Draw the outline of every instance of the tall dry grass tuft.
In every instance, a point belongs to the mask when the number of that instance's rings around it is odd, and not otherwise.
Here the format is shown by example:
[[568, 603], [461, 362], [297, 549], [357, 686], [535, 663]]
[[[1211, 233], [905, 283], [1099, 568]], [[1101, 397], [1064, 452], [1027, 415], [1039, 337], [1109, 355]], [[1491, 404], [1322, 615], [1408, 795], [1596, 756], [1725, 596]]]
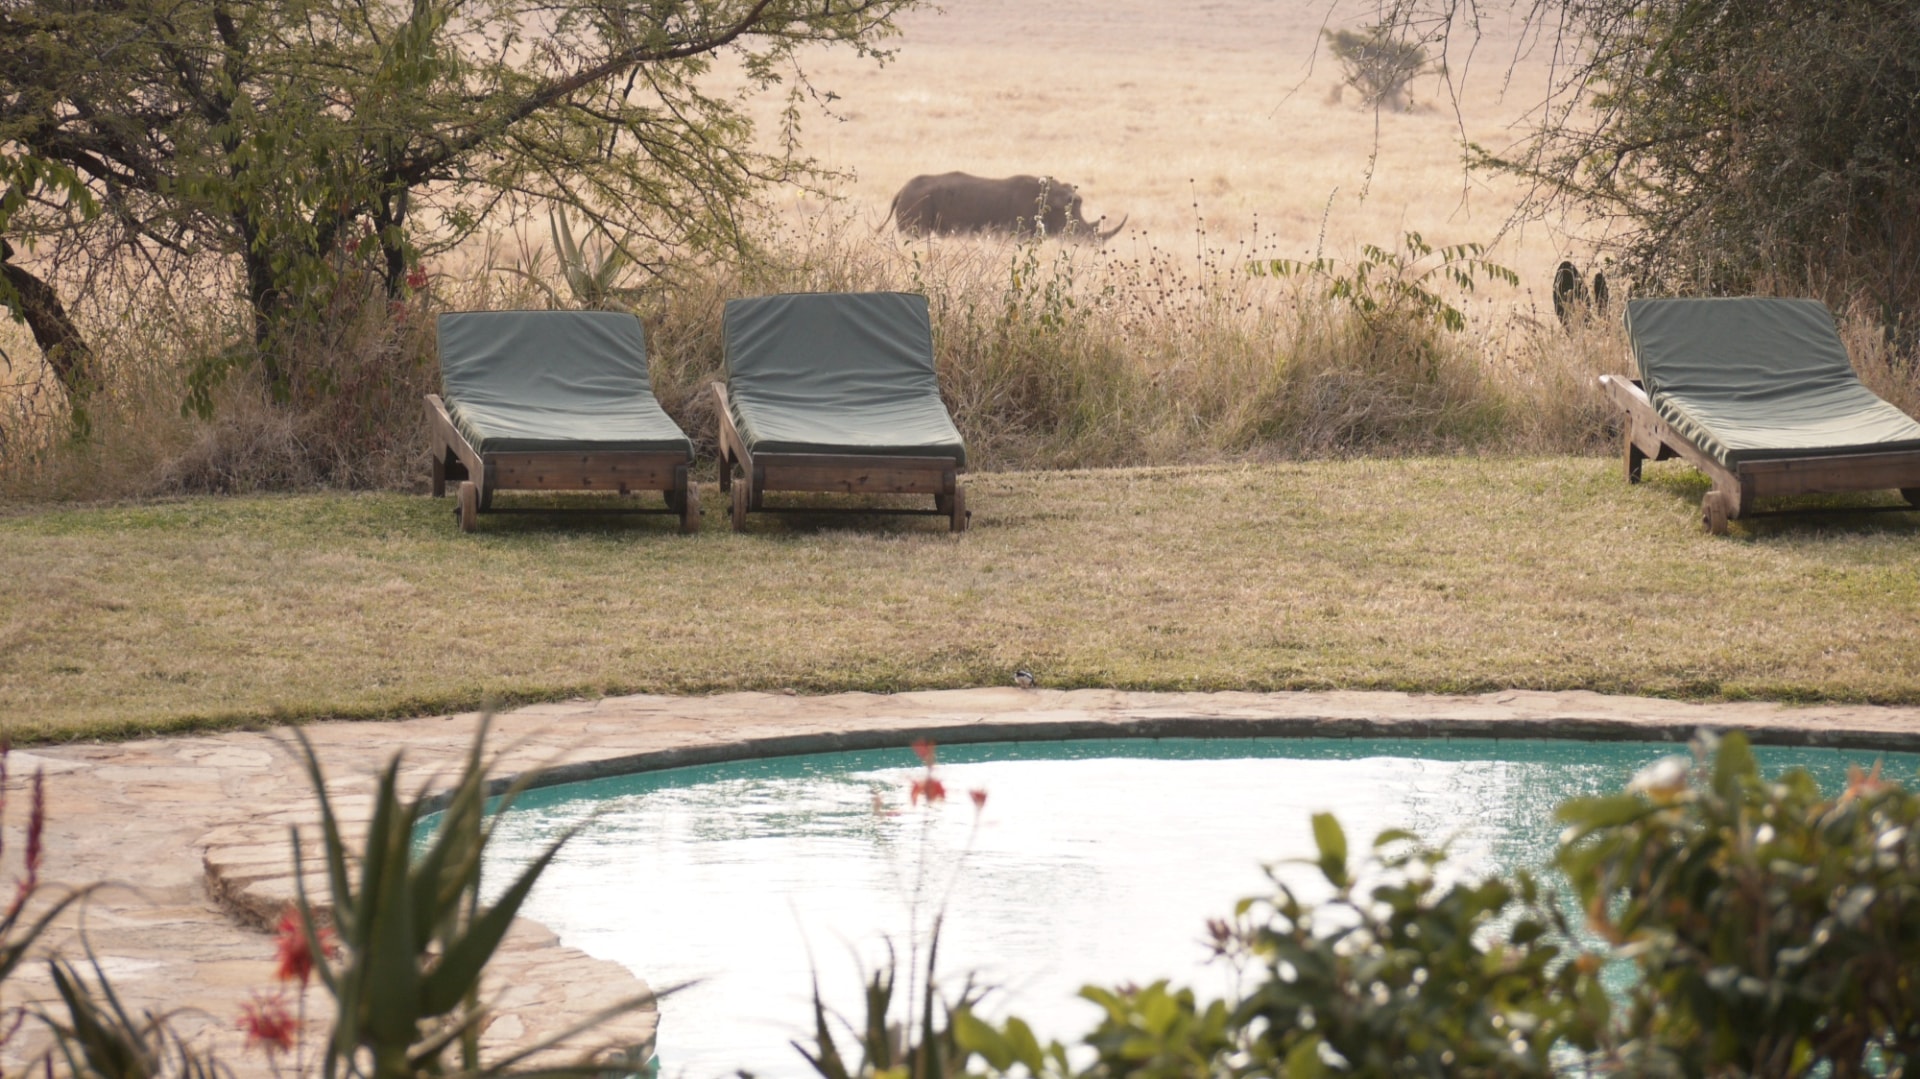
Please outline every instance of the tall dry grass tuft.
[[[1630, 365], [1617, 320], [1581, 317], [1569, 328], [1508, 296], [1447, 295], [1466, 317], [1459, 333], [1377, 281], [1373, 307], [1327, 297], [1325, 277], [1276, 278], [1248, 272], [1265, 255], [1255, 243], [1215, 248], [1198, 228], [1192, 250], [1177, 252], [1136, 239], [1107, 247], [951, 238], [904, 243], [846, 218], [823, 216], [798, 224], [769, 223], [757, 251], [728, 262], [689, 263], [626, 295], [647, 326], [655, 393], [710, 458], [715, 426], [707, 385], [722, 373], [721, 315], [727, 298], [780, 291], [906, 289], [930, 297], [939, 381], [978, 468], [1037, 469], [1333, 456], [1474, 453], [1608, 453], [1618, 426], [1594, 379]], [[422, 395], [439, 388], [432, 317], [437, 310], [543, 308], [574, 302], [549, 250], [497, 241], [434, 271], [425, 290], [396, 306], [370, 288], [337, 298], [324, 325], [280, 345], [294, 388], [291, 402], [275, 402], [246, 368], [208, 384], [208, 417], [183, 409], [195, 380], [245, 338], [247, 320], [210, 299], [202, 308], [124, 302], [111, 329], [90, 324], [108, 371], [88, 439], [72, 438], [57, 390], [28, 378], [0, 401], [0, 498], [99, 499], [182, 492], [235, 492], [323, 486], [417, 488], [425, 477]], [[1908, 412], [1920, 411], [1920, 377], [1911, 358], [1892, 353], [1863, 310], [1842, 312], [1842, 325], [1864, 380]]]

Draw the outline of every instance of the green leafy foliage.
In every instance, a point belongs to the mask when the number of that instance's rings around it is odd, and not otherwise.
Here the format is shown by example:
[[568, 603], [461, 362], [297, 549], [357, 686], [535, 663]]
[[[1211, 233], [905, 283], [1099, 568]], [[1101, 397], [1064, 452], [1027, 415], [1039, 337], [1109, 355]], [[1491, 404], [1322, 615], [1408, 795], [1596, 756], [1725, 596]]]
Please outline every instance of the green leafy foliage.
[[1478, 151], [1482, 163], [1538, 179], [1533, 208], [1556, 213], [1568, 206], [1603, 219], [1642, 295], [1663, 291], [1747, 292], [1770, 289], [1812, 289], [1837, 306], [1864, 297], [1909, 349], [1920, 339], [1920, 277], [1913, 257], [1920, 247], [1920, 18], [1905, 0], [1864, 0], [1837, 5], [1817, 0], [1595, 0], [1546, 8], [1567, 58], [1533, 136], [1501, 152]]
[[1343, 273], [1337, 260], [1325, 257], [1306, 262], [1282, 258], [1250, 263], [1249, 270], [1256, 275], [1309, 280], [1322, 285], [1325, 297], [1345, 304], [1373, 325], [1397, 318], [1435, 325], [1455, 334], [1465, 329], [1466, 317], [1438, 288], [1448, 282], [1464, 294], [1474, 291], [1476, 277], [1518, 285], [1518, 276], [1513, 271], [1486, 258], [1484, 246], [1475, 243], [1435, 247], [1418, 232], [1408, 231], [1399, 250], [1389, 250], [1371, 243], [1362, 246], [1360, 257]]
[[286, 336], [343, 321], [341, 308], [399, 299], [417, 260], [455, 245], [487, 222], [510, 225], [557, 201], [621, 241], [622, 260], [657, 271], [671, 254], [743, 250], [743, 205], [767, 183], [808, 183], [818, 170], [793, 150], [760, 153], [737, 98], [704, 93], [700, 85], [717, 53], [728, 53], [760, 90], [801, 74], [796, 52], [825, 44], [871, 54], [909, 0], [856, 0], [836, 4], [752, 1], [424, 0], [371, 5], [341, 0], [232, 5], [214, 0], [141, 0], [105, 6], [26, 0], [0, 20], [0, 143], [51, 177], [73, 177], [104, 211], [88, 223], [53, 206], [24, 203], [4, 226], [17, 237], [56, 236], [85, 269], [130, 264], [179, 293], [234, 286], [252, 319], [254, 361], [282, 401], [300, 398], [299, 371], [288, 368]]
[[557, 206], [549, 213], [554, 245], [563, 276], [576, 303], [589, 308], [602, 308], [618, 298], [632, 299], [636, 291], [619, 287], [620, 278], [634, 264], [626, 246], [634, 241], [631, 235], [619, 243], [604, 235], [600, 244], [576, 242], [564, 213]]
[[[34, 200], [52, 195], [56, 206], [74, 220], [85, 221], [97, 215], [98, 205], [91, 192], [72, 168], [60, 162], [21, 152], [13, 145], [0, 150], [0, 239], [8, 235], [14, 217], [29, 207]], [[0, 303], [17, 322], [25, 319], [18, 290], [5, 276], [0, 276]]]
[[63, 1011], [42, 1005], [34, 1009], [34, 1015], [55, 1038], [43, 1059], [50, 1064], [57, 1061], [67, 1075], [97, 1079], [223, 1079], [230, 1074], [213, 1057], [174, 1030], [170, 1015], [147, 1012], [136, 1017], [122, 1002], [99, 963], [89, 950], [90, 980], [77, 965], [58, 959], [49, 960], [48, 969]]
[[[1258, 970], [1249, 990], [1237, 999], [1205, 1001], [1167, 984], [1082, 990], [1105, 1014], [1072, 1052], [1058, 1042], [1042, 1047], [1018, 1018], [988, 1026], [969, 1016], [953, 1025], [960, 1046], [993, 1073], [1071, 1079], [1360, 1075], [1543, 1076], [1571, 1073], [1696, 1076], [1846, 1076], [1910, 1074], [1920, 1043], [1920, 836], [1920, 796], [1859, 771], [1839, 797], [1824, 797], [1803, 770], [1764, 780], [1743, 735], [1696, 741], [1693, 758], [1671, 758], [1645, 770], [1625, 793], [1568, 801], [1557, 812], [1568, 825], [1558, 857], [1598, 941], [1581, 944], [1562, 904], [1525, 872], [1477, 880], [1404, 832], [1384, 831], [1357, 865], [1343, 830], [1331, 814], [1314, 817], [1315, 868], [1328, 897], [1311, 903], [1276, 875], [1273, 897], [1241, 901], [1233, 919], [1209, 926], [1219, 956]], [[1609, 961], [1632, 966], [1632, 986], [1610, 995], [1599, 975]]]
[[1824, 798], [1809, 775], [1796, 769], [1771, 782], [1762, 778], [1743, 734], [1697, 745], [1698, 761], [1674, 760], [1648, 771], [1629, 794], [1570, 802], [1558, 810], [1569, 831], [1559, 859], [1595, 926], [1633, 960], [1640, 977], [1628, 994], [1629, 1017], [1618, 1055], [1630, 1071], [1706, 1074], [1855, 1076], [1872, 1073], [1874, 1060], [1886, 1075], [1906, 1074], [1920, 1054], [1920, 857], [1920, 797], [1873, 774], [1858, 774], [1840, 798]]
[[[1344, 831], [1329, 813], [1312, 820], [1319, 855], [1311, 861], [1331, 895], [1310, 903], [1276, 874], [1274, 897], [1242, 901], [1232, 922], [1212, 927], [1220, 954], [1261, 972], [1249, 993], [1234, 1001], [1199, 1001], [1192, 991], [1157, 982], [1144, 988], [1087, 988], [1082, 994], [1103, 1007], [1103, 1021], [1082, 1041], [1097, 1054], [1097, 1064], [1075, 1071], [1064, 1066], [1069, 1054], [1059, 1044], [1012, 1058], [1034, 1074], [1144, 1077], [1360, 1074], [1364, 1075], [1551, 1076], [1572, 1052], [1588, 1056], [1600, 1046], [1611, 1004], [1592, 976], [1598, 961], [1580, 954], [1558, 905], [1525, 873], [1510, 880], [1450, 881], [1446, 850], [1423, 847], [1402, 831], [1382, 832], [1361, 867], [1351, 865]], [[971, 1026], [961, 1028], [962, 1044], [998, 1068], [1017, 1032], [1011, 1020], [988, 1039]]]
[[969, 1052], [964, 1031], [974, 1032], [995, 1050], [988, 1059], [1015, 1059], [999, 1048], [998, 1035], [972, 1014], [979, 997], [970, 982], [953, 1001], [941, 997], [936, 976], [940, 929], [936, 920], [919, 984], [921, 999], [909, 1009], [904, 1024], [894, 1021], [898, 967], [894, 959], [871, 975], [866, 983], [860, 1024], [846, 1024], [859, 1055], [857, 1064], [842, 1050], [833, 1033], [834, 1021], [816, 985], [813, 996], [814, 1030], [812, 1047], [793, 1043], [821, 1079], [952, 1079], [965, 1074]]

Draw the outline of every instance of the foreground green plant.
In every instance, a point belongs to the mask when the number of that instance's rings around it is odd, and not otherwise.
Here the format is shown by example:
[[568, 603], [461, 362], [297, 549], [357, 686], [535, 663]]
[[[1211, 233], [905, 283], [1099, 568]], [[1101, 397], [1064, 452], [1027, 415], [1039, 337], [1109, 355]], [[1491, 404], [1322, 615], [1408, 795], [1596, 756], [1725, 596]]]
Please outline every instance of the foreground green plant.
[[[1568, 801], [1557, 812], [1568, 825], [1557, 858], [1601, 940], [1580, 944], [1563, 906], [1526, 873], [1477, 880], [1404, 832], [1383, 832], [1357, 867], [1332, 815], [1314, 816], [1318, 874], [1331, 895], [1313, 903], [1277, 876], [1275, 897], [1241, 902], [1232, 920], [1210, 925], [1218, 955], [1258, 967], [1258, 981], [1237, 999], [1205, 1001], [1167, 984], [1082, 990], [1106, 1015], [1075, 1047], [1039, 1044], [1023, 1021], [983, 1024], [960, 1002], [948, 1023], [958, 1047], [987, 1072], [1073, 1079], [1358, 1075], [1541, 1076], [1577, 1072], [1660, 1076], [1899, 1076], [1911, 1073], [1920, 1045], [1920, 795], [1858, 771], [1844, 793], [1827, 799], [1802, 769], [1764, 781], [1743, 734], [1696, 740], [1693, 758], [1670, 758], [1644, 771], [1622, 795]], [[1629, 963], [1636, 978], [1615, 1000], [1600, 979], [1606, 962]]]
[[1274, 897], [1241, 901], [1232, 919], [1209, 924], [1218, 956], [1259, 970], [1253, 989], [1240, 999], [1204, 1001], [1163, 981], [1141, 987], [1087, 987], [1081, 994], [1106, 1012], [1097, 1027], [1080, 1039], [1095, 1063], [1069, 1068], [1072, 1054], [1059, 1044], [1041, 1047], [1018, 1019], [995, 1027], [965, 1020], [957, 1025], [963, 1045], [1001, 1073], [1016, 1065], [1033, 1075], [1105, 1077], [1389, 1075], [1550, 1076], [1564, 1065], [1571, 1051], [1587, 1057], [1599, 1046], [1611, 1012], [1594, 974], [1598, 961], [1581, 954], [1558, 907], [1529, 875], [1460, 882], [1444, 848], [1425, 847], [1405, 831], [1382, 831], [1365, 860], [1351, 859], [1346, 834], [1331, 813], [1312, 818], [1319, 857], [1313, 864], [1332, 895], [1313, 903], [1277, 874]]
[[[914, 892], [909, 898], [914, 918], [907, 967], [909, 981], [903, 998], [896, 1006], [896, 990], [900, 965], [889, 941], [888, 961], [868, 976], [863, 993], [863, 1015], [858, 1023], [841, 1020], [859, 1057], [856, 1065], [834, 1034], [835, 1018], [827, 1008], [816, 980], [812, 996], [814, 1025], [812, 1046], [792, 1043], [821, 1079], [954, 1079], [965, 1074], [969, 1052], [963, 1044], [962, 1026], [989, 1030], [972, 1017], [982, 995], [970, 978], [956, 996], [950, 998], [939, 990], [938, 961], [944, 905], [935, 912], [927, 937], [923, 965], [917, 929], [919, 908], [928, 884], [928, 834], [923, 832]], [[921, 814], [922, 826], [930, 828], [936, 808], [947, 800], [946, 786], [937, 773], [935, 744], [920, 738], [911, 747], [924, 766], [924, 773], [909, 784], [909, 806]], [[988, 791], [976, 788], [969, 791], [976, 837]], [[886, 812], [882, 795], [875, 793], [875, 811]]]
[[1878, 774], [1858, 774], [1839, 798], [1825, 798], [1807, 773], [1796, 769], [1771, 782], [1761, 777], [1744, 735], [1696, 743], [1696, 763], [1675, 757], [1648, 771], [1627, 794], [1569, 802], [1558, 811], [1568, 826], [1559, 860], [1596, 929], [1632, 961], [1639, 976], [1627, 994], [1628, 1018], [1616, 1053], [1622, 1066], [1636, 1073], [1857, 1076], [1909, 1074], [1920, 1051], [1920, 796]]
[[[0, 1008], [0, 1049], [8, 1046], [30, 1018], [51, 1040], [29, 1058], [23, 1073], [44, 1075], [48, 1079], [220, 1079], [228, 1076], [215, 1057], [179, 1034], [171, 1011], [133, 1013], [122, 1001], [84, 936], [85, 966], [54, 954], [44, 958], [46, 973], [54, 989], [54, 998]], [[14, 976], [54, 923], [98, 888], [98, 884], [67, 890], [48, 899], [40, 874], [45, 857], [46, 796], [43, 772], [36, 771], [30, 783], [30, 809], [24, 831], [23, 873], [0, 919], [0, 989]], [[0, 816], [4, 816], [8, 778], [8, 746], [0, 740]]]
[[1360, 256], [1342, 271], [1339, 261], [1325, 256], [1309, 261], [1275, 259], [1249, 264], [1253, 274], [1310, 280], [1322, 286], [1326, 298], [1350, 307], [1371, 325], [1381, 327], [1396, 319], [1436, 325], [1454, 334], [1466, 329], [1466, 316], [1439, 288], [1447, 282], [1464, 294], [1474, 292], [1477, 277], [1518, 286], [1517, 273], [1486, 258], [1484, 245], [1472, 243], [1435, 247], [1418, 232], [1408, 231], [1398, 249], [1392, 250], [1370, 243], [1362, 245]]
[[[478, 1040], [492, 1012], [480, 995], [480, 979], [534, 884], [571, 834], [562, 836], [525, 868], [491, 907], [479, 898], [483, 855], [499, 817], [488, 812], [492, 787], [484, 745], [488, 724], [483, 720], [430, 843], [416, 855], [413, 844], [414, 830], [428, 809], [425, 794], [404, 797], [398, 787], [399, 755], [382, 771], [363, 847], [350, 857], [317, 756], [302, 734], [295, 733], [320, 805], [322, 847], [331, 894], [331, 923], [338, 935], [340, 960], [330, 961], [321, 918], [302, 885], [295, 902], [311, 968], [338, 1005], [336, 1023], [320, 1065], [324, 1079], [397, 1079], [453, 1073], [477, 1079], [513, 1076], [597, 1076], [638, 1072], [647, 1062], [640, 1046], [599, 1046], [558, 1065], [534, 1060], [618, 1016], [653, 1005], [655, 994], [640, 994], [583, 1017], [571, 1027], [492, 1060], [482, 1060]], [[499, 811], [509, 806], [517, 787], [500, 796]], [[298, 830], [293, 833], [296, 866], [302, 863]]]

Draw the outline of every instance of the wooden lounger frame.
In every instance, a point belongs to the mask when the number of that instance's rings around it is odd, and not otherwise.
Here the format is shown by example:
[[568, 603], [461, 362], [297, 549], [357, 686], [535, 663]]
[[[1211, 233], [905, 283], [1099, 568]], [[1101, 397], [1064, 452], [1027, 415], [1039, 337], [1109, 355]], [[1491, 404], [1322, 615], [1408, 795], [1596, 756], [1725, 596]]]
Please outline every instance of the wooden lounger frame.
[[[958, 474], [962, 469], [953, 458], [800, 453], [752, 453], [733, 421], [726, 385], [716, 382], [711, 385], [715, 395], [719, 437], [719, 480], [722, 491], [732, 491], [732, 525], [735, 531], [744, 530], [749, 512], [833, 513], [878, 513], [948, 517], [950, 532], [965, 532], [970, 516]], [[827, 492], [853, 494], [933, 494], [934, 509], [859, 507], [855, 508], [773, 507], [764, 504], [763, 495], [769, 491]], [[735, 464], [740, 465], [741, 477], [733, 476]]]
[[1598, 379], [1604, 391], [1627, 414], [1623, 460], [1628, 483], [1638, 483], [1643, 461], [1683, 458], [1706, 474], [1714, 483], [1702, 501], [1702, 526], [1714, 535], [1726, 534], [1729, 520], [1754, 516], [1756, 500], [1766, 497], [1898, 489], [1911, 506], [1920, 508], [1920, 451], [1863, 452], [1811, 457], [1763, 458], [1743, 461], [1729, 469], [1676, 431], [1657, 413], [1639, 380], [1604, 374]]
[[550, 512], [543, 509], [494, 509], [491, 496], [498, 490], [614, 492], [625, 497], [635, 491], [661, 491], [665, 508], [624, 507], [595, 510], [568, 509], [562, 512], [658, 513], [678, 515], [682, 533], [697, 532], [700, 522], [698, 487], [689, 478], [690, 454], [684, 451], [522, 451], [479, 453], [453, 422], [440, 395], [425, 396], [431, 443], [431, 492], [434, 497], [444, 496], [448, 480], [459, 481], [456, 511], [461, 531], [473, 532], [480, 512]]

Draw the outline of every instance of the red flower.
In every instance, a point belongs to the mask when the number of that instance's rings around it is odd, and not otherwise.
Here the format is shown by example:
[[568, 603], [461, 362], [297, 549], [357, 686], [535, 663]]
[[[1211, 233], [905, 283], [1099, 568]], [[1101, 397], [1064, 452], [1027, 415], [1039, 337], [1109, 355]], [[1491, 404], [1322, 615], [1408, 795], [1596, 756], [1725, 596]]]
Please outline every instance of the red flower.
[[[19, 882], [15, 896], [7, 914], [8, 918], [15, 917], [38, 887], [39, 873], [44, 856], [44, 832], [46, 820], [43, 770], [37, 769], [32, 780], [30, 808], [24, 860], [25, 874]], [[0, 752], [0, 785], [5, 783], [4, 754]], [[4, 808], [4, 801], [0, 799], [0, 808]]]
[[969, 796], [974, 806], [976, 812], [983, 810], [987, 800], [988, 792], [983, 788], [974, 788], [969, 791]]
[[406, 278], [406, 282], [409, 288], [415, 291], [425, 290], [429, 282], [429, 274], [424, 265], [416, 264], [409, 272]]
[[1840, 799], [1843, 804], [1863, 795], [1869, 795], [1886, 788], [1891, 785], [1881, 779], [1882, 762], [1876, 759], [1870, 772], [1863, 772], [1857, 764], [1849, 764], [1848, 784]]
[[270, 1057], [275, 1053], [289, 1051], [293, 1048], [297, 1033], [296, 1021], [288, 1010], [285, 999], [277, 994], [271, 997], [256, 996], [250, 1001], [243, 1005], [237, 1027], [247, 1035], [247, 1050], [261, 1045]]
[[[303, 920], [296, 908], [290, 905], [285, 909], [276, 929], [277, 968], [274, 977], [280, 981], [299, 981], [304, 988], [310, 978], [316, 961], [305, 930]], [[330, 956], [337, 950], [330, 927], [318, 927], [316, 933], [323, 954]]]
[[910, 795], [910, 801], [917, 804], [923, 797], [929, 805], [939, 801], [944, 801], [946, 794], [944, 783], [930, 775], [923, 779], [915, 780], [912, 784]]
[[913, 751], [928, 768], [932, 768], [935, 761], [935, 744], [925, 738], [916, 740], [912, 744]]

